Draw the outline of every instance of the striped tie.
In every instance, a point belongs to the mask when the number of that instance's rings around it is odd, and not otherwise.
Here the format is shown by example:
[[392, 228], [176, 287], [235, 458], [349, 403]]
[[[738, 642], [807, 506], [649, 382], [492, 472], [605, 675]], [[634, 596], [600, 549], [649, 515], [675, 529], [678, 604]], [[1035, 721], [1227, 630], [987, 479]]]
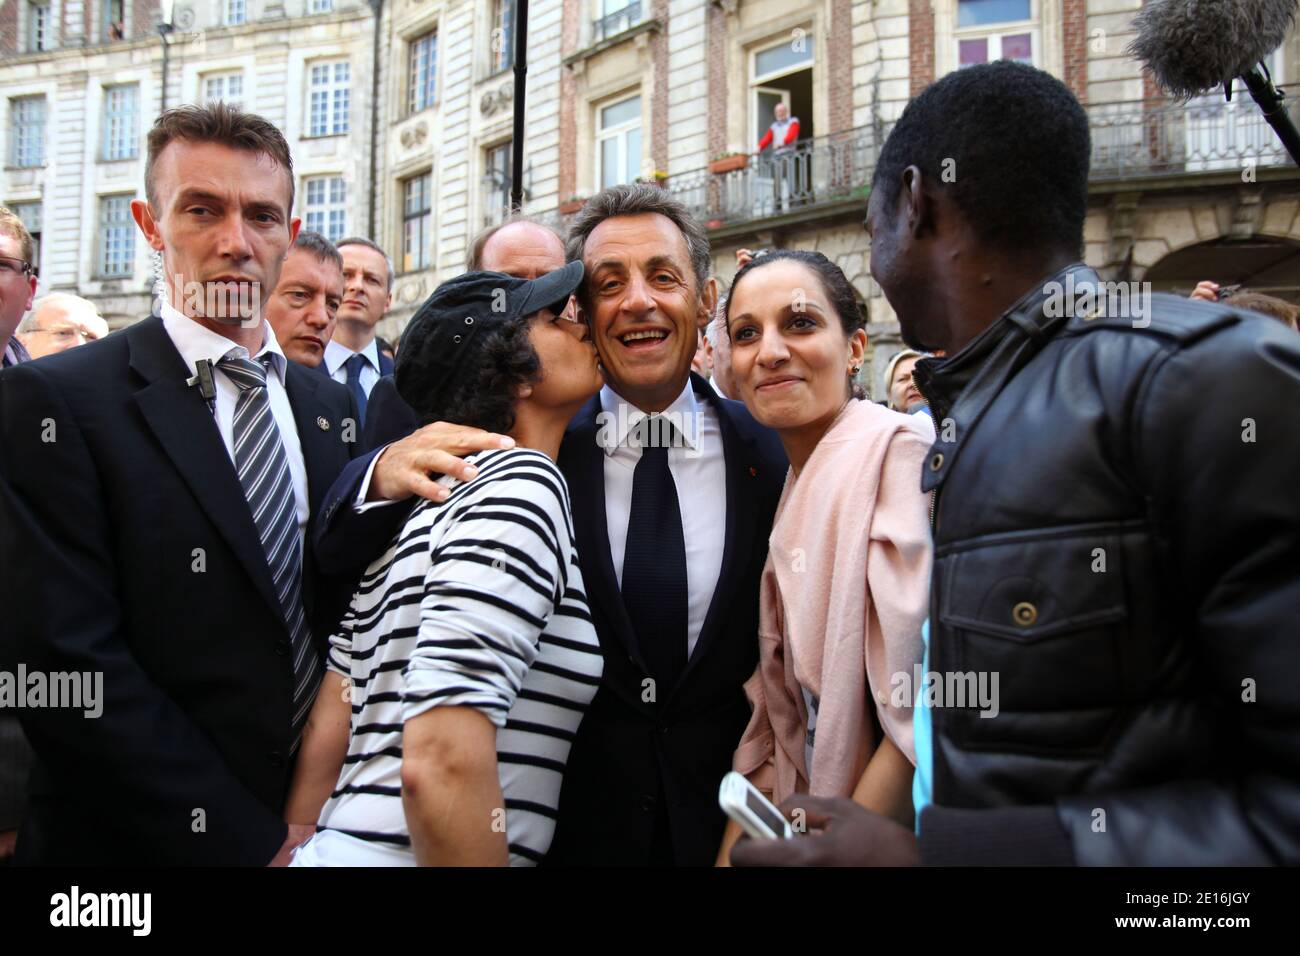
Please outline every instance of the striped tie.
[[234, 350], [216, 364], [240, 390], [233, 421], [236, 469], [266, 555], [277, 596], [290, 631], [294, 681], [293, 702], [293, 751], [297, 750], [305, 722], [323, 674], [321, 664], [312, 642], [301, 600], [301, 548], [298, 532], [295, 494], [284, 446], [270, 406], [266, 383], [270, 354], [262, 355], [258, 363], [241, 357]]

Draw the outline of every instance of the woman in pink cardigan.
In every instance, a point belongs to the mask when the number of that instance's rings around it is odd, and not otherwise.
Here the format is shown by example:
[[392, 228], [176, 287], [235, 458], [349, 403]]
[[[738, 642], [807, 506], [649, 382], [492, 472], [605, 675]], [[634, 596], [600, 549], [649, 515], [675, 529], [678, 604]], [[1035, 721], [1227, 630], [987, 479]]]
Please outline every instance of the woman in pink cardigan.
[[[781, 249], [751, 261], [736, 274], [726, 308], [732, 370], [739, 396], [756, 419], [777, 431], [792, 464], [773, 523], [760, 590], [759, 665], [745, 688], [754, 712], [733, 759], [733, 766], [776, 803], [795, 793], [847, 797], [910, 826], [913, 753], [911, 716], [913, 667], [923, 659], [922, 625], [927, 615], [931, 558], [928, 496], [920, 490], [922, 464], [935, 435], [928, 416], [907, 416], [854, 397], [852, 379], [862, 365], [867, 338], [851, 286], [841, 271], [822, 254]], [[729, 821], [718, 859], [724, 866], [740, 829]]]

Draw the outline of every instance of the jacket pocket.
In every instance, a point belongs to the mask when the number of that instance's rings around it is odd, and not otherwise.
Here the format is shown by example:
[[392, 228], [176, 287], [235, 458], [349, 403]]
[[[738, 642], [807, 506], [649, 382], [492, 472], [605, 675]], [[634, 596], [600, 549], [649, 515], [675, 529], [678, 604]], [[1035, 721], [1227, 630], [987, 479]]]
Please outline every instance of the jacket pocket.
[[1059, 529], [1031, 537], [1011, 535], [941, 555], [937, 569], [941, 576], [940, 633], [931, 660], [935, 671], [975, 675], [977, 686], [989, 688], [980, 708], [961, 707], [943, 717], [952, 735], [966, 745], [1038, 751], [1094, 750], [1102, 745], [1124, 696], [1123, 645], [1129, 625], [1125, 547], [1133, 548], [1138, 532], [1122, 525], [1110, 524]]

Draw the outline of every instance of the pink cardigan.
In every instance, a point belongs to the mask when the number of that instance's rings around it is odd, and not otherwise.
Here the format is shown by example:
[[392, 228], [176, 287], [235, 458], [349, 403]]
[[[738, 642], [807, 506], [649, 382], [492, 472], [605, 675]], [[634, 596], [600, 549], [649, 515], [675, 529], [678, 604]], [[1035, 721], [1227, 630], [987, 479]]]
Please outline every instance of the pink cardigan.
[[[935, 433], [927, 416], [907, 416], [868, 402], [852, 400], [832, 424], [797, 477], [790, 471], [777, 509], [760, 586], [759, 665], [744, 687], [754, 711], [734, 757], [733, 767], [778, 802], [796, 792], [850, 797], [878, 744], [882, 728], [914, 764], [911, 706], [895, 706], [892, 678], [901, 672], [911, 678], [913, 665], [922, 661], [921, 627], [927, 615], [931, 561], [928, 495], [920, 490], [921, 472]], [[805, 766], [806, 708], [801, 686], [819, 699], [811, 769]]]

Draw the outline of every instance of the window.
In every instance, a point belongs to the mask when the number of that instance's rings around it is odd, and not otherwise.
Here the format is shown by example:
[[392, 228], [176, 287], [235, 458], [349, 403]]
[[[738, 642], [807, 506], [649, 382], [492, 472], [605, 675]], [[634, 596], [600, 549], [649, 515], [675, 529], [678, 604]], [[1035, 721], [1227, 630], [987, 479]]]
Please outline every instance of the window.
[[51, 5], [49, 0], [32, 0], [28, 5], [28, 15], [27, 48], [28, 52], [45, 51], [52, 48], [52, 30]]
[[138, 154], [137, 124], [138, 120], [138, 86], [134, 84], [105, 88], [103, 159], [110, 161], [136, 158]]
[[345, 180], [340, 176], [309, 177], [305, 182], [305, 228], [322, 234], [332, 241], [343, 238], [347, 233], [346, 206], [347, 193]]
[[600, 18], [594, 21], [592, 41], [597, 42], [627, 30], [642, 20], [642, 0], [596, 0], [594, 6], [601, 14]]
[[495, 0], [493, 11], [493, 22], [491, 34], [491, 70], [493, 74], [512, 68], [514, 61], [514, 28], [516, 0]]
[[233, 106], [242, 106], [243, 76], [239, 71], [233, 73], [212, 74], [202, 77], [202, 100], [206, 103], [221, 101]]
[[992, 24], [1031, 19], [1031, 0], [958, 0], [958, 28], [991, 25]]
[[135, 225], [130, 212], [131, 195], [101, 197], [99, 228], [100, 244], [99, 275], [106, 278], [129, 277], [133, 271]]
[[403, 182], [403, 271], [412, 271], [429, 267], [431, 263], [430, 248], [432, 233], [431, 191], [432, 177], [431, 171]]
[[222, 24], [228, 26], [242, 25], [246, 22], [247, 14], [246, 0], [222, 0]]
[[312, 14], [320, 14], [332, 12], [333, 8], [333, 0], [310, 0], [309, 11]]
[[9, 208], [22, 222], [31, 236], [33, 243], [32, 265], [39, 272], [41, 256], [42, 206], [40, 202], [15, 202], [9, 204]]
[[638, 177], [641, 158], [641, 97], [637, 95], [599, 109], [597, 148], [599, 163], [598, 180], [602, 189], [614, 185], [631, 182]]
[[11, 148], [10, 163], [17, 167], [38, 167], [44, 165], [45, 127], [45, 99], [42, 95], [10, 99], [10, 136]]
[[435, 100], [437, 47], [437, 33], [430, 33], [409, 43], [409, 76], [408, 113], [414, 113], [432, 106]]
[[347, 134], [349, 128], [349, 98], [350, 64], [346, 61], [313, 64], [310, 68], [310, 114], [309, 127], [311, 136], [321, 136]]
[[485, 158], [483, 182], [484, 210], [484, 225], [489, 226], [501, 223], [510, 210], [510, 196], [512, 184], [512, 164], [513, 142], [509, 140], [503, 143], [489, 148], [485, 151]]
[[1004, 59], [1032, 64], [1036, 63], [1037, 31], [1033, 18], [1034, 13], [1032, 0], [958, 0], [956, 41], [957, 45], [957, 66], [962, 67]]
[[813, 63], [812, 37], [804, 32], [793, 40], [755, 53], [754, 62], [755, 80], [764, 80]]
[[814, 137], [814, 85], [813, 81], [815, 36], [809, 28], [794, 31], [777, 45], [755, 49], [752, 54], [750, 89], [753, 145], [759, 143], [774, 122], [777, 105], [785, 104], [790, 116], [799, 119], [798, 139], [805, 140]]
[[124, 39], [125, 33], [125, 0], [103, 0], [102, 7], [103, 16], [101, 38], [102, 42], [110, 42]]

